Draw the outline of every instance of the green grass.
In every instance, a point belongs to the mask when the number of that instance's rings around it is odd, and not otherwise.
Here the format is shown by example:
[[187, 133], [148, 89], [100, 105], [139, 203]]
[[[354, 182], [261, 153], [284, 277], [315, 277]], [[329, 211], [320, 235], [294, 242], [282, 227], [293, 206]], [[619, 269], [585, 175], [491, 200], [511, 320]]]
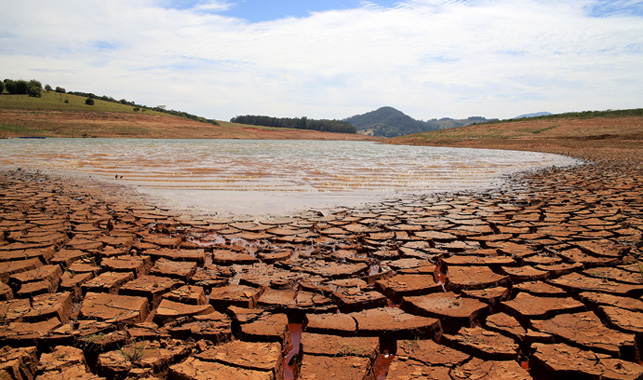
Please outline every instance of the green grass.
[[146, 110], [134, 111], [134, 106], [94, 99], [96, 104], [90, 106], [85, 104], [86, 98], [75, 95], [52, 92], [43, 92], [41, 98], [30, 97], [26, 95], [20, 95], [4, 94], [0, 95], [0, 108], [14, 109], [45, 110], [78, 111], [95, 112], [101, 113], [103, 112], [126, 113], [141, 113], [151, 115], [162, 115], [161, 113], [148, 109]]
[[21, 136], [40, 136], [45, 135], [50, 133], [50, 132], [38, 129], [22, 126], [17, 126], [8, 124], [4, 124], [0, 123], [0, 131], [5, 131], [9, 132], [14, 133]]

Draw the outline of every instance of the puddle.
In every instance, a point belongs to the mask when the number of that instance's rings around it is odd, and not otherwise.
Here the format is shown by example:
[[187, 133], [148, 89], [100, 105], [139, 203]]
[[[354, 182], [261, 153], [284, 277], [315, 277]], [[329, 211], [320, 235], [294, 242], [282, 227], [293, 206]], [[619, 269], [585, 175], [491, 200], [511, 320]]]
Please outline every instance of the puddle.
[[300, 344], [302, 332], [303, 325], [300, 323], [289, 323], [288, 327], [292, 343], [293, 348], [283, 359], [284, 376], [284, 380], [294, 380], [297, 373], [296, 368], [298, 364], [295, 356], [299, 354], [300, 350]]
[[229, 214], [262, 215], [291, 213], [314, 209], [322, 210], [342, 206], [352, 207], [405, 194], [423, 194], [439, 191], [453, 191], [494, 187], [502, 183], [500, 176], [518, 171], [578, 163], [566, 157], [540, 153], [393, 145], [350, 141], [220, 140], [108, 139], [60, 139], [37, 140], [8, 139], [0, 142], [0, 165], [6, 168], [24, 167], [92, 178], [134, 187], [140, 192], [150, 194], [167, 207], [199, 214]]
[[375, 378], [378, 380], [385, 380], [388, 374], [390, 366], [395, 356], [391, 354], [381, 354], [377, 359], [379, 363], [375, 369]]
[[441, 265], [436, 265], [434, 272], [434, 279], [437, 284], [441, 285], [442, 288], [444, 292], [447, 292], [445, 285], [446, 285], [448, 270], [446, 264], [439, 264]]

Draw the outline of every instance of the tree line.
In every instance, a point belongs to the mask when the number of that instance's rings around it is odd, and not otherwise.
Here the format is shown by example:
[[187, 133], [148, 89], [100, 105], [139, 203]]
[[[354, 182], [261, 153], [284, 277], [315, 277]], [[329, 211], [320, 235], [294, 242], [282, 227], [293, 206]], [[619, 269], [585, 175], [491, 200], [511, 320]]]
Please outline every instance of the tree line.
[[268, 116], [256, 115], [242, 115], [233, 117], [230, 121], [236, 123], [260, 126], [283, 128], [303, 129], [339, 133], [357, 133], [357, 128], [351, 124], [340, 120], [316, 119], [308, 119], [307, 117], [295, 118], [280, 118]]
[[41, 82], [34, 80], [27, 81], [25, 80], [20, 80], [4, 79], [4, 81], [0, 81], [0, 94], [6, 89], [7, 92], [11, 94], [26, 94], [31, 97], [41, 97], [43, 89]]

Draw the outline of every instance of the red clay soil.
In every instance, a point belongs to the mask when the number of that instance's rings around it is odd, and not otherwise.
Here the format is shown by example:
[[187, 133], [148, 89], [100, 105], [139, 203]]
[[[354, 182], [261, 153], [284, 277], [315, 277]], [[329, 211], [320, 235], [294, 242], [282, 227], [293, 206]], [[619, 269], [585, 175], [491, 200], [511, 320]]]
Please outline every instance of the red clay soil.
[[475, 125], [416, 135], [398, 137], [388, 141], [399, 144], [464, 147], [471, 148], [500, 149], [544, 152], [568, 155], [589, 160], [605, 159], [610, 160], [630, 160], [643, 161], [643, 117], [599, 117], [590, 119], [570, 118], [540, 119], [532, 120], [528, 119], [492, 124]]
[[178, 138], [239, 139], [289, 139], [312, 140], [378, 140], [378, 138], [356, 134], [334, 133], [306, 130], [256, 127], [225, 122], [215, 125], [167, 115], [152, 115], [125, 113], [103, 113], [68, 111], [39, 110], [0, 109], [0, 123], [16, 128], [4, 130], [0, 129], [0, 138], [31, 136], [58, 137], [145, 138]]
[[[27, 171], [0, 171], [0, 378], [176, 379], [366, 379], [569, 379], [643, 379], [643, 262], [643, 162], [640, 148], [629, 134], [625, 137], [581, 140], [559, 136], [532, 143], [546, 151], [567, 149], [576, 156], [595, 160], [584, 165], [514, 175], [502, 189], [416, 196], [353, 209], [343, 208], [324, 214], [309, 212], [282, 218], [230, 220], [180, 216], [133, 196], [124, 188]], [[527, 145], [511, 142], [503, 147], [529, 149]]]

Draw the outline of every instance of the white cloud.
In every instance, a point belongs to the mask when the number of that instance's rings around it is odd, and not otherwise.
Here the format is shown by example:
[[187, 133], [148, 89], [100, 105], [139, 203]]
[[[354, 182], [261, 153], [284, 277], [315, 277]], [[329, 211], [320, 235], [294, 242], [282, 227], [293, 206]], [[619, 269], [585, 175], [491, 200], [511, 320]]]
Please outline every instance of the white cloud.
[[89, 91], [150, 105], [160, 104], [208, 117], [227, 119], [240, 113], [339, 118], [365, 112], [389, 104], [417, 118], [482, 116], [507, 117], [534, 111], [562, 112], [595, 109], [642, 107], [640, 95], [643, 91], [643, 23], [640, 16], [618, 14], [608, 17], [589, 17], [592, 1], [508, 0], [486, 1], [405, 1], [392, 8], [379, 7], [367, 2], [359, 9], [316, 12], [305, 18], [290, 18], [254, 24], [212, 13], [229, 7], [229, 2], [196, 2], [185, 9], [147, 0], [98, 2], [76, 1], [55, 2], [27, 0], [8, 4], [0, 16], [0, 65], [3, 77], [36, 79], [72, 90]]

